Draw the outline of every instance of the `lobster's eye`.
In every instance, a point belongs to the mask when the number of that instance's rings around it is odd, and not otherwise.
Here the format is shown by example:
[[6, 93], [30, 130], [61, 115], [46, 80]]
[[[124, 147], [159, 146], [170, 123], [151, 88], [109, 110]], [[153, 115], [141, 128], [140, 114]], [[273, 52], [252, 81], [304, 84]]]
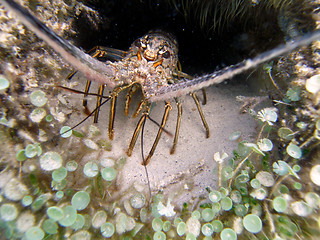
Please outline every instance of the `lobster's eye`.
[[146, 48], [147, 46], [147, 44], [145, 40], [144, 40], [139, 43], [142, 45], [139, 45], [143, 48]]
[[167, 46], [162, 46], [159, 51], [159, 54], [162, 55], [163, 58], [169, 58], [171, 54], [170, 53], [167, 49]]
[[141, 43], [140, 39], [137, 39], [134, 41], [134, 45], [139, 48], [141, 47]]
[[140, 39], [140, 44], [142, 45], [139, 45], [143, 48], [146, 48], [149, 43], [149, 37], [150, 39], [149, 35], [144, 36], [146, 37]]
[[167, 51], [162, 54], [163, 58], [169, 58], [171, 54], [169, 53], [171, 52]]

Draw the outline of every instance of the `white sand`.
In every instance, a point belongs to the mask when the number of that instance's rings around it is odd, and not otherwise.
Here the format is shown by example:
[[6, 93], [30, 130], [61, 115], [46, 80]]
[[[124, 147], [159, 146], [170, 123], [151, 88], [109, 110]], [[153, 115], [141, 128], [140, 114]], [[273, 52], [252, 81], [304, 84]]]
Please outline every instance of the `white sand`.
[[[232, 158], [232, 150], [236, 149], [237, 143], [229, 140], [230, 134], [236, 131], [241, 131], [243, 140], [252, 141], [255, 134], [256, 122], [250, 114], [240, 114], [239, 110], [242, 104], [236, 101], [236, 96], [241, 95], [250, 96], [249, 88], [241, 85], [221, 84], [207, 89], [208, 102], [203, 107], [203, 111], [210, 128], [210, 138], [205, 138], [205, 131], [195, 104], [191, 96], [186, 96], [181, 99], [183, 104], [183, 113], [178, 144], [175, 155], [170, 155], [173, 138], [167, 134], [163, 134], [153, 157], [147, 167], [153, 195], [161, 189], [177, 201], [186, 201], [192, 198], [196, 198], [202, 194], [206, 194], [205, 188], [210, 185], [213, 189], [217, 187], [217, 170], [214, 170], [217, 166], [213, 159], [214, 152], [225, 152]], [[118, 99], [115, 123], [115, 133], [111, 152], [104, 153], [105, 157], [109, 156], [114, 158], [124, 156], [139, 118], [133, 119], [124, 115], [124, 93]], [[142, 160], [141, 153], [141, 143], [139, 137], [131, 157], [127, 159], [126, 164], [118, 177], [117, 182], [121, 192], [130, 188], [134, 182], [145, 186], [147, 182], [144, 168], [141, 164]], [[144, 134], [144, 153], [146, 157], [149, 152], [157, 133], [158, 127], [150, 121], [147, 121]], [[107, 138], [107, 132], [109, 109], [109, 103], [101, 109], [98, 126], [103, 132], [104, 137]], [[174, 135], [177, 114], [176, 103], [172, 101], [172, 108], [166, 128]], [[164, 110], [164, 103], [160, 102], [152, 109], [151, 117], [160, 124]], [[138, 98], [132, 102], [129, 115], [131, 116], [137, 104]], [[90, 110], [94, 109], [95, 99], [92, 97]], [[78, 106], [81, 110], [81, 101], [77, 100]], [[85, 124], [91, 124], [93, 120], [89, 119]], [[202, 100], [202, 92], [197, 94]]]

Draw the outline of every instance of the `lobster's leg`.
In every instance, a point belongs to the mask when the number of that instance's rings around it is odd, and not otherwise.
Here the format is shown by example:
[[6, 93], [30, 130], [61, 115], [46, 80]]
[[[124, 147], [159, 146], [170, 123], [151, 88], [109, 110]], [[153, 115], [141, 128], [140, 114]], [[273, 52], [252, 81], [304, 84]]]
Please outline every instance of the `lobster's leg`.
[[125, 116], [128, 116], [129, 110], [129, 108], [133, 94], [137, 91], [138, 87], [137, 86], [133, 84], [129, 89], [129, 91], [127, 92], [125, 104]]
[[136, 118], [138, 116], [145, 104], [146, 103], [145, 100], [141, 100], [136, 109], [134, 115], [133, 113], [133, 118]]
[[116, 107], [117, 96], [113, 96], [111, 101], [110, 104], [109, 121], [108, 132], [110, 141], [111, 140], [113, 140], [114, 134], [114, 121], [115, 117]]
[[150, 109], [149, 107], [142, 115], [136, 127], [133, 135], [128, 148], [127, 152], [126, 152], [129, 157], [132, 155], [132, 152], [137, 140], [139, 134], [142, 128], [142, 126], [149, 113]]
[[[100, 96], [104, 95], [103, 94], [104, 89], [104, 85], [100, 85], [98, 91], [98, 95], [101, 95], [97, 97], [96, 106], [97, 109], [100, 105], [101, 107], [102, 98]], [[98, 118], [100, 109], [99, 110], [95, 112], [94, 117], [94, 123], [97, 123], [98, 122]]]
[[[84, 92], [84, 96], [83, 103], [84, 111], [88, 116], [90, 113], [90, 111], [87, 105], [87, 100], [86, 98], [88, 95], [91, 84], [91, 80], [87, 80]], [[102, 56], [106, 53], [100, 51], [98, 46], [97, 46], [88, 51], [88, 55], [89, 54], [94, 58], [96, 58], [100, 56]], [[99, 112], [99, 108], [96, 112], [95, 110], [94, 121], [94, 123], [97, 123], [98, 116]], [[73, 72], [66, 77], [68, 78], [66, 79], [71, 80], [73, 76], [78, 72], [76, 71]], [[98, 103], [100, 105], [102, 101], [101, 97], [99, 102], [99, 98], [98, 96], [96, 107], [98, 107]], [[101, 92], [99, 88], [98, 94], [102, 93]]]
[[175, 152], [178, 140], [179, 133], [181, 120], [182, 112], [182, 105], [180, 101], [179, 100], [175, 100], [178, 102], [176, 102], [178, 110], [177, 120], [175, 134], [174, 138], [173, 145], [170, 151], [170, 154], [174, 154]]
[[209, 127], [207, 123], [201, 108], [198, 97], [197, 96], [193, 91], [191, 94], [191, 95], [193, 98], [197, 107], [199, 113], [204, 126], [206, 130], [206, 138], [209, 138], [210, 136], [210, 132]]
[[162, 133], [165, 125], [167, 121], [169, 113], [170, 112], [172, 108], [170, 102], [167, 102], [166, 100], [165, 110], [160, 127], [159, 128], [156, 138], [150, 151], [148, 155], [144, 161], [143, 160], [143, 165], [147, 166], [150, 161], [151, 157], [152, 157], [160, 139]]
[[86, 98], [88, 95], [91, 83], [92, 82], [88, 80], [86, 83], [84, 94], [83, 105], [84, 109], [85, 107], [85, 112], [86, 114], [90, 112], [90, 111], [87, 105], [87, 100]]
[[207, 101], [207, 96], [206, 91], [204, 88], [202, 89], [201, 90], [203, 94], [203, 96], [202, 105], [206, 105]]

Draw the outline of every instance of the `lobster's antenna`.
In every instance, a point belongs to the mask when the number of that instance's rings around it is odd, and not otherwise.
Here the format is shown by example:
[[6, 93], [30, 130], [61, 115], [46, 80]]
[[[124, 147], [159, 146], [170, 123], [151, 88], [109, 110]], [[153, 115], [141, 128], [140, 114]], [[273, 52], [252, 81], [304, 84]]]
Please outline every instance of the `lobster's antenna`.
[[22, 23], [35, 33], [37, 36], [43, 40], [58, 53], [75, 68], [83, 73], [88, 79], [99, 82], [105, 84], [109, 87], [112, 88], [116, 87], [117, 83], [111, 80], [115, 74], [115, 70], [110, 66], [95, 59], [89, 55], [85, 53], [78, 48], [71, 44], [67, 41], [60, 37], [54, 32], [47, 27], [39, 20], [31, 14], [25, 9], [21, 6], [12, 0], [0, 0], [0, 3], [8, 10], [12, 11], [20, 19]]
[[59, 136], [60, 136], [74, 129], [80, 125], [93, 115], [95, 112], [99, 110], [99, 108], [109, 101], [111, 99], [110, 97], [104, 101], [98, 106], [86, 117], [78, 123], [71, 128], [64, 132], [59, 134]]
[[214, 84], [218, 84], [239, 74], [249, 69], [257, 66], [262, 63], [266, 62], [276, 57], [286, 53], [295, 49], [295, 48], [307, 45], [316, 40], [320, 39], [320, 29], [313, 32], [305, 35], [294, 40], [295, 41], [280, 45], [273, 49], [265, 52], [255, 57], [217, 71], [212, 73], [189, 80], [190, 79], [182, 79], [177, 83], [155, 89], [150, 87], [146, 92], [147, 99], [152, 102], [170, 99], [176, 97], [182, 96], [194, 91], [207, 87]]
[[152, 195], [150, 181], [148, 172], [147, 167], [145, 163], [144, 152], [143, 147], [143, 143], [144, 129], [146, 121], [146, 118], [144, 118], [141, 131], [141, 153], [143, 161], [143, 164], [145, 171], [147, 179], [149, 191], [149, 203], [151, 203], [152, 199]]

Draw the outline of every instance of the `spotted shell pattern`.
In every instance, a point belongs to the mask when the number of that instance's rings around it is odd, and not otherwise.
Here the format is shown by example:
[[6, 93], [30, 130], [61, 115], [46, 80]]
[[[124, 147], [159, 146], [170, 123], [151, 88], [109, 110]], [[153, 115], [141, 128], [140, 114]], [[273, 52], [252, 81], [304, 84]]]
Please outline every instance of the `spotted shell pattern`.
[[173, 73], [176, 72], [178, 60], [178, 44], [174, 37], [166, 33], [159, 31], [151, 32], [136, 40], [132, 44], [126, 56], [121, 61], [115, 62], [109, 62], [107, 63], [114, 67], [116, 73], [114, 79], [120, 85], [124, 84], [129, 85], [136, 83], [141, 85], [143, 93], [147, 91], [161, 87], [166, 86], [174, 81]]

